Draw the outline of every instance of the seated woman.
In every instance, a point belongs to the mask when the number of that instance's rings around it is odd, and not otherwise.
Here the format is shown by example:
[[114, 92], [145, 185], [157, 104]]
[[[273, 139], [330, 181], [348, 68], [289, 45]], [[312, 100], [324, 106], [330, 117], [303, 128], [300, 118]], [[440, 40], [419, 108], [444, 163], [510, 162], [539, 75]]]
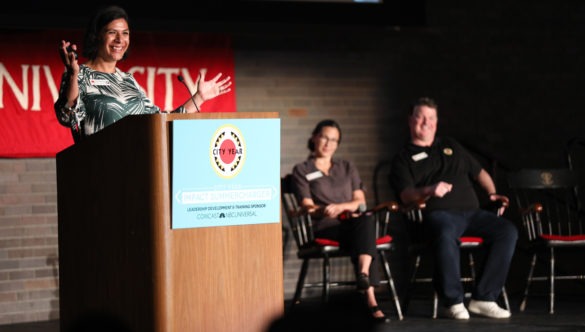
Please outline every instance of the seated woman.
[[364, 188], [357, 169], [351, 161], [333, 158], [341, 139], [341, 130], [339, 124], [333, 120], [323, 120], [317, 124], [308, 142], [308, 147], [311, 152], [307, 160], [294, 166], [293, 171], [293, 181], [295, 192], [302, 206], [307, 207], [313, 216], [315, 237], [332, 239], [339, 242], [342, 248], [350, 252], [357, 279], [358, 290], [365, 291], [367, 303], [375, 320], [383, 323], [389, 320], [378, 306], [373, 287], [379, 284], [380, 278], [378, 269], [372, 263], [376, 256], [376, 227], [374, 219], [365, 215], [353, 218], [344, 218], [348, 211], [357, 211], [366, 204]]

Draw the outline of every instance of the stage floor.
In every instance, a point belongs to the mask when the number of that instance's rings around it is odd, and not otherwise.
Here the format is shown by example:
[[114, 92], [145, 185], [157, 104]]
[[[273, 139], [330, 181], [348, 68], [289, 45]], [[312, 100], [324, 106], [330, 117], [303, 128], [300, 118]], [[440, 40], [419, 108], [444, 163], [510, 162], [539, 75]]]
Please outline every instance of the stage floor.
[[[380, 306], [392, 319], [388, 324], [377, 325], [369, 331], [382, 332], [398, 331], [408, 332], [451, 331], [449, 332], [465, 331], [482, 332], [487, 331], [508, 332], [518, 332], [585, 331], [585, 298], [575, 297], [558, 297], [555, 307], [555, 314], [548, 314], [546, 306], [546, 299], [536, 297], [529, 300], [527, 310], [519, 313], [518, 306], [518, 299], [510, 298], [513, 314], [511, 318], [498, 320], [473, 316], [467, 321], [456, 321], [443, 318], [431, 319], [431, 299], [414, 299], [403, 321], [397, 320], [395, 310], [389, 298], [379, 297]], [[351, 327], [355, 321], [361, 319], [357, 315], [364, 312], [357, 308], [356, 302], [360, 302], [361, 295], [358, 300], [354, 294], [333, 294], [329, 305], [321, 305], [318, 299], [306, 301], [298, 304], [293, 314], [288, 309], [283, 324], [273, 328], [270, 332], [294, 331], [306, 332], [317, 331], [321, 332], [330, 331], [351, 331], [356, 329]], [[59, 321], [52, 321], [4, 325], [0, 325], [0, 332], [59, 332]], [[311, 324], [311, 320], [319, 316], [319, 321], [325, 325]], [[140, 332], [138, 331], [119, 331], [123, 332]], [[330, 329], [324, 326], [337, 327]], [[358, 332], [368, 331], [366, 328]], [[218, 326], [218, 332], [223, 330]]]

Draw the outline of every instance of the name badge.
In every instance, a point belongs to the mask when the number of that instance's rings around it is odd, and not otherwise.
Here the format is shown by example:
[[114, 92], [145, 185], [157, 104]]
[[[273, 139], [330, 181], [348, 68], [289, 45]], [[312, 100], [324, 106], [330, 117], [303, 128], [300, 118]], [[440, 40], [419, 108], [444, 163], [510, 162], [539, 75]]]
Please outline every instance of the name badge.
[[110, 84], [110, 82], [106, 79], [90, 79], [90, 84], [96, 86], [105, 86]]
[[413, 161], [419, 161], [428, 157], [427, 153], [423, 151], [417, 154], [413, 155], [412, 156]]
[[314, 180], [323, 176], [323, 173], [321, 171], [317, 171], [315, 172], [309, 173], [306, 175], [306, 179], [309, 181], [310, 181]]

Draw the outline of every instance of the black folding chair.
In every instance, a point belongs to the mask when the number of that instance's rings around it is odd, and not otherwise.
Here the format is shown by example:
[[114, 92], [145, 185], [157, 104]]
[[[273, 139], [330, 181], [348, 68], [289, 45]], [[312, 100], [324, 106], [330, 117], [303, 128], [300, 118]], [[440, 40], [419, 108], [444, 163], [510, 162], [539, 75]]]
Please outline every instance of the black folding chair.
[[[290, 229], [297, 246], [297, 257], [303, 260], [292, 302], [292, 307], [300, 302], [302, 294], [304, 288], [317, 287], [322, 287], [322, 302], [328, 302], [331, 287], [339, 286], [356, 285], [355, 279], [349, 280], [331, 280], [331, 259], [340, 258], [350, 259], [349, 254], [340, 248], [339, 243], [330, 239], [316, 238], [313, 233], [311, 215], [300, 206], [292, 190], [292, 177], [290, 173], [281, 179], [281, 197], [285, 213], [288, 220]], [[403, 315], [387, 256], [393, 249], [393, 241], [392, 236], [388, 234], [388, 225], [390, 221], [390, 210], [397, 207], [390, 203], [379, 205], [366, 213], [371, 213], [376, 217], [379, 236], [376, 241], [376, 245], [382, 267], [386, 279], [381, 282], [387, 284], [391, 297], [394, 302], [398, 318], [402, 321]], [[317, 259], [322, 260], [322, 281], [315, 283], [306, 283], [306, 278], [310, 261]]]
[[[526, 286], [520, 306], [520, 312], [525, 310], [531, 284], [535, 281], [543, 281], [548, 283], [548, 307], [550, 315], [554, 313], [555, 293], [555, 280], [585, 280], [585, 274], [559, 270], [556, 265], [559, 259], [575, 250], [585, 251], [584, 215], [576, 195], [578, 180], [575, 172], [568, 168], [561, 169], [524, 169], [510, 174], [508, 179], [510, 187], [514, 194], [515, 203], [522, 218], [522, 226], [528, 242], [527, 250], [532, 256], [527, 278]], [[548, 268], [546, 274], [537, 274], [536, 265], [541, 263]], [[578, 264], [582, 268], [584, 264], [581, 260]], [[571, 262], [572, 267], [576, 269], [575, 262]]]

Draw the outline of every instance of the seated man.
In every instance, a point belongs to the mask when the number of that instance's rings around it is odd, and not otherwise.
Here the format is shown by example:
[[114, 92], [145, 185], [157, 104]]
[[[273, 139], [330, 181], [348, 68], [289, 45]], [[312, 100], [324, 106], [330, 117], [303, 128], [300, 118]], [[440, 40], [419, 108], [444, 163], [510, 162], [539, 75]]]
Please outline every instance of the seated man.
[[491, 212], [479, 208], [479, 201], [476, 195], [472, 180], [476, 181], [488, 193], [490, 200], [508, 202], [508, 197], [497, 194], [494, 182], [491, 177], [472, 156], [457, 142], [451, 138], [435, 136], [438, 119], [436, 102], [429, 98], [419, 98], [410, 110], [409, 123], [411, 141], [393, 158], [391, 181], [403, 204], [407, 204], [426, 200], [423, 229], [431, 244], [435, 259], [434, 286], [444, 306], [443, 311], [447, 317], [455, 319], [469, 319], [469, 313], [464, 304], [464, 290], [460, 278], [459, 239], [462, 235], [483, 237], [486, 250], [486, 256], [482, 272], [474, 287], [468, 309], [473, 313], [492, 318], [507, 318], [512, 315], [509, 311], [499, 307], [496, 302], [505, 283], [518, 236], [517, 228], [509, 221]]

